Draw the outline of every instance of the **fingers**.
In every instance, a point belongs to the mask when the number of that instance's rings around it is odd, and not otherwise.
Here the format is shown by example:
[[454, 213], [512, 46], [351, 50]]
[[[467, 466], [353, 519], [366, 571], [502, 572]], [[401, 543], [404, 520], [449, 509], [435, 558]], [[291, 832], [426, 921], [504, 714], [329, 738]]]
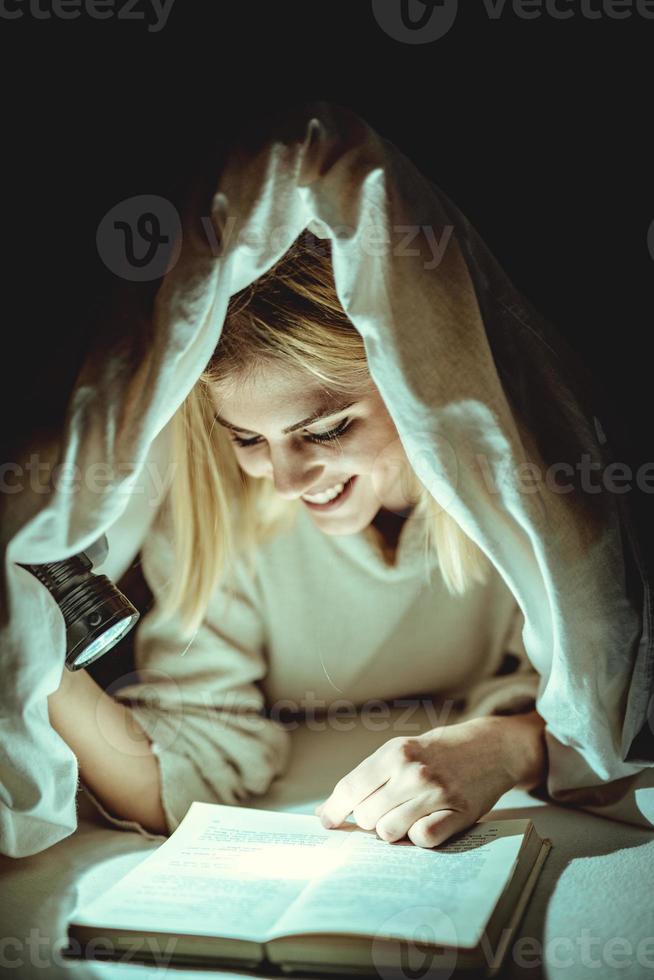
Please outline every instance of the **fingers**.
[[402, 806], [398, 807], [384, 815], [377, 824], [376, 829], [378, 836], [391, 843], [407, 836], [415, 845], [427, 848], [438, 846], [454, 834], [469, 827], [474, 821], [468, 813], [448, 808], [432, 812], [431, 808], [425, 809], [425, 804], [421, 807], [416, 805], [416, 801], [412, 800]]
[[[329, 798], [323, 803], [320, 817], [324, 827], [331, 828], [339, 826], [349, 814], [366, 801], [379, 789], [390, 781], [397, 782], [398, 788], [397, 795], [384, 796], [388, 808], [409, 799], [410, 794], [404, 792], [403, 785], [407, 782], [415, 781], [415, 775], [408, 769], [407, 764], [416, 760], [416, 753], [422, 752], [419, 740], [398, 737], [387, 741], [338, 782]], [[371, 801], [370, 808], [362, 811], [369, 821], [378, 801]]]
[[359, 804], [388, 781], [388, 772], [382, 747], [366, 759], [338, 782], [329, 798], [323, 803], [320, 818], [324, 827], [331, 828], [339, 826], [352, 811]]
[[[363, 829], [371, 830], [376, 828], [381, 819], [390, 811], [397, 810], [401, 805], [413, 802], [416, 806], [416, 819], [434, 808], [426, 805], [426, 801], [416, 798], [415, 788], [409, 787], [403, 788], [398, 780], [394, 779], [389, 781], [353, 808], [352, 812], [357, 825]], [[424, 809], [420, 809], [420, 803], [425, 802]]]
[[[382, 840], [392, 843], [407, 837], [415, 845], [427, 848], [439, 846], [455, 834], [466, 829], [474, 823], [469, 814], [449, 808], [433, 811], [433, 802], [426, 797], [409, 799], [398, 805], [388, 806], [389, 785], [385, 785], [352, 810], [358, 826], [364, 829], [374, 829]], [[315, 807], [315, 814], [320, 817], [324, 802]]]
[[435, 807], [434, 800], [425, 794], [413, 797], [381, 814], [373, 826], [380, 838], [388, 842], [393, 842], [401, 839], [406, 836], [410, 828], [419, 820], [434, 813]]
[[429, 848], [437, 846], [444, 842], [456, 833], [466, 829], [475, 822], [466, 812], [452, 810], [442, 810], [423, 816], [408, 829], [408, 838], [419, 847]]

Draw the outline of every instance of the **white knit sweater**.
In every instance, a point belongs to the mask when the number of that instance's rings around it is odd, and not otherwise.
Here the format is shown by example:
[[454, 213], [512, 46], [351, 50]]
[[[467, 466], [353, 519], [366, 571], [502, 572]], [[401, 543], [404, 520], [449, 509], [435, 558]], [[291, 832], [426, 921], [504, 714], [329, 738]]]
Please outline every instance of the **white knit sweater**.
[[[341, 718], [343, 711], [360, 713], [411, 699], [433, 702], [439, 724], [503, 711], [530, 710], [534, 705], [540, 677], [527, 658], [521, 636], [524, 619], [511, 593], [493, 568], [485, 585], [475, 585], [461, 598], [448, 594], [433, 558], [431, 585], [425, 575], [420, 518], [413, 511], [402, 528], [393, 565], [387, 565], [370, 531], [344, 536], [325, 536], [302, 507], [292, 528], [279, 534], [259, 549], [253, 576], [239, 563], [212, 598], [205, 619], [190, 645], [182, 639], [178, 619], [163, 619], [157, 597], [175, 568], [171, 543], [160, 521], [150, 531], [141, 550], [143, 571], [155, 598], [154, 605], [137, 627], [134, 652], [141, 682], [118, 690], [116, 697], [130, 702], [138, 720], [153, 741], [160, 763], [163, 805], [170, 831], [176, 827], [193, 800], [239, 804], [267, 791], [275, 777], [284, 771], [289, 757], [289, 718]], [[140, 825], [114, 818], [87, 790], [97, 807], [113, 824], [146, 833]]]

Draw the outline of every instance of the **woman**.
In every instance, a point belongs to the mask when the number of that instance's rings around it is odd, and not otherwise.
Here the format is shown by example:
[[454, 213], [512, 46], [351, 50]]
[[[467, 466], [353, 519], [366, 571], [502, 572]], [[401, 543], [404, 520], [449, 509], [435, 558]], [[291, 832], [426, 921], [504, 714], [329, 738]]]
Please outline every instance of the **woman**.
[[338, 303], [327, 244], [308, 235], [297, 241], [267, 273], [232, 298], [215, 355], [172, 422], [176, 467], [167, 501], [142, 550], [144, 572], [156, 601], [136, 632], [136, 663], [143, 676], [113, 697], [103, 693], [84, 671], [65, 675], [60, 688], [49, 700], [51, 722], [78, 756], [82, 780], [107, 817], [161, 833], [173, 830], [194, 798], [227, 803], [253, 802], [288, 765], [289, 738], [278, 706], [301, 711], [309, 696], [325, 710], [342, 695], [358, 708], [369, 699], [391, 700], [417, 691], [444, 696], [463, 720], [428, 728], [415, 737], [389, 736], [378, 749], [339, 781], [318, 811], [325, 826], [339, 826], [348, 815], [389, 842], [405, 838], [430, 848], [477, 821], [512, 786], [532, 788], [547, 778], [543, 722], [534, 707], [539, 677], [528, 662], [520, 637], [522, 618], [514, 598], [490, 563], [419, 481], [410, 464], [392, 420], [368, 370], [363, 340]]

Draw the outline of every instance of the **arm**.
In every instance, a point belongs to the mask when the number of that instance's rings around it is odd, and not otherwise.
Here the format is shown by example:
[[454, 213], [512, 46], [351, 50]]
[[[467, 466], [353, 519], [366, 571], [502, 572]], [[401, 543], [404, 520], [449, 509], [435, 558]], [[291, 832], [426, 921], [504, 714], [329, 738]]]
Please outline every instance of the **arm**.
[[146, 768], [139, 769], [142, 778], [149, 780], [153, 769], [147, 753], [155, 750], [159, 767], [161, 798], [167, 833], [175, 829], [193, 801], [237, 805], [254, 795], [265, 793], [275, 777], [285, 769], [290, 749], [290, 734], [281, 724], [265, 716], [265, 700], [261, 685], [267, 671], [264, 623], [253, 578], [238, 566], [214, 592], [201, 625], [191, 641], [182, 632], [178, 616], [164, 616], [161, 599], [176, 565], [164, 515], [151, 529], [141, 550], [142, 570], [153, 595], [153, 605], [137, 626], [134, 641], [134, 657], [137, 674], [121, 678], [114, 694], [117, 724], [138, 740], [143, 732], [155, 747], [133, 762]]
[[545, 721], [536, 709], [536, 705], [541, 678], [530, 662], [523, 640], [524, 617], [516, 602], [509, 628], [500, 646], [501, 662], [495, 661], [493, 675], [474, 685], [467, 694], [466, 717], [486, 720], [500, 735], [502, 744], [501, 753], [512, 776], [515, 788], [530, 791], [547, 779], [548, 757], [545, 736]]
[[506, 766], [513, 778], [515, 788], [530, 791], [547, 779], [548, 759], [545, 738], [545, 721], [535, 709], [527, 713], [501, 716], [497, 714], [486, 720], [496, 726], [503, 743], [503, 754], [506, 761]]
[[104, 692], [84, 669], [70, 673], [64, 668], [61, 685], [48, 699], [48, 708], [51, 725], [69, 746], [77, 758], [81, 779], [108, 809], [128, 820], [136, 821], [153, 833], [166, 834], [166, 825], [160, 797], [160, 781], [158, 763], [148, 738], [130, 711]]

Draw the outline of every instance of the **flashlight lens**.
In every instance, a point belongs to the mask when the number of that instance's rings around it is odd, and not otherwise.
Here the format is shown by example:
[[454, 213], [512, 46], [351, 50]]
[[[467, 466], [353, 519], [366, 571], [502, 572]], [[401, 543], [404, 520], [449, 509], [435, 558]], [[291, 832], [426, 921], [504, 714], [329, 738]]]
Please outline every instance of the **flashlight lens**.
[[103, 633], [94, 639], [85, 647], [76, 653], [74, 661], [69, 665], [73, 669], [78, 669], [87, 666], [106, 652], [122, 638], [131, 628], [138, 617], [129, 613], [125, 618], [112, 625]]

